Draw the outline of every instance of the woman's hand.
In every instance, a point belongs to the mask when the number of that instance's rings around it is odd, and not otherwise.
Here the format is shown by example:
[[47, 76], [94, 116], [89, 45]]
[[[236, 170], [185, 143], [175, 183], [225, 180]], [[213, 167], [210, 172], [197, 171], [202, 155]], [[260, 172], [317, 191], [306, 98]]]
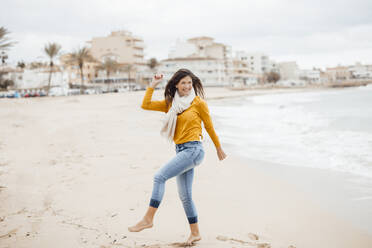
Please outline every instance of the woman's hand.
[[222, 147], [218, 147], [217, 150], [217, 155], [220, 161], [224, 160], [227, 156], [223, 150]]
[[162, 82], [163, 78], [163, 74], [155, 74], [153, 78], [152, 77], [152, 81], [149, 86], [150, 87], [155, 89], [158, 84]]

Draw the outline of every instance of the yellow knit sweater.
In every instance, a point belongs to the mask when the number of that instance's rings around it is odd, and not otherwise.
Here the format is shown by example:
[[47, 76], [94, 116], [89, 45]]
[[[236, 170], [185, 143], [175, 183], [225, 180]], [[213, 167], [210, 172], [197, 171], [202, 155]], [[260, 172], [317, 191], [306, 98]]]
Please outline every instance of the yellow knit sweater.
[[[188, 109], [183, 112], [177, 116], [177, 122], [174, 136], [174, 140], [175, 144], [180, 144], [191, 141], [200, 141], [200, 137], [202, 136], [202, 131], [201, 122], [203, 120], [204, 126], [212, 140], [216, 148], [220, 147], [220, 143], [217, 135], [213, 127], [212, 121], [210, 116], [208, 107], [206, 102], [198, 96], [196, 96]], [[150, 110], [159, 111], [167, 113], [171, 106], [167, 106], [167, 105], [165, 100], [157, 101], [151, 101], [154, 88], [148, 87], [145, 95], [143, 99], [142, 108], [146, 110]]]

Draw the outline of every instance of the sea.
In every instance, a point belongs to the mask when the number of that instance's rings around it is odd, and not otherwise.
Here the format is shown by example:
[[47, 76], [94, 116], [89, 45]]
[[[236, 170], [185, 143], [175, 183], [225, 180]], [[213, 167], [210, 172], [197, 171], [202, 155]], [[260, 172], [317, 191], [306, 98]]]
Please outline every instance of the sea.
[[[372, 84], [362, 87], [327, 89], [319, 89], [299, 91], [274, 91], [270, 93], [233, 98], [229, 98], [207, 101], [212, 117], [216, 131], [227, 154], [235, 154], [251, 162], [246, 164], [276, 176], [297, 188], [300, 192], [311, 195], [311, 199], [320, 206], [372, 235]], [[255, 163], [251, 161], [262, 161], [266, 163]]]
[[365, 87], [298, 92], [278, 93], [212, 101], [209, 105], [210, 111], [218, 126], [218, 134], [224, 143], [234, 146], [234, 150], [242, 156], [259, 160], [294, 166], [311, 167], [346, 172], [358, 175], [372, 179], [372, 85]]

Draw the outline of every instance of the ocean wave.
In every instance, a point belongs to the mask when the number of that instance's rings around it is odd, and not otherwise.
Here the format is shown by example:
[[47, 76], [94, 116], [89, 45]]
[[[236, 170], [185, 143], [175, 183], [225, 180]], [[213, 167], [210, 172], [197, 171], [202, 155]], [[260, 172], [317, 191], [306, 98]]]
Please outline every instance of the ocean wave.
[[[232, 144], [240, 155], [256, 159], [295, 166], [305, 166], [347, 172], [372, 178], [372, 132], [365, 132], [358, 129], [358, 125], [351, 127], [349, 118], [353, 118], [353, 123], [358, 124], [359, 121], [367, 121], [371, 123], [364, 125], [372, 128], [372, 118], [367, 120], [364, 115], [370, 111], [368, 106], [372, 106], [372, 99], [366, 95], [360, 94], [355, 90], [347, 91], [309, 92], [274, 95], [256, 96], [252, 98], [241, 99], [241, 104], [229, 104], [225, 101], [223, 106], [210, 104], [211, 111], [218, 122], [218, 131], [223, 141]], [[349, 103], [354, 106], [345, 106], [345, 99], [354, 99]]]

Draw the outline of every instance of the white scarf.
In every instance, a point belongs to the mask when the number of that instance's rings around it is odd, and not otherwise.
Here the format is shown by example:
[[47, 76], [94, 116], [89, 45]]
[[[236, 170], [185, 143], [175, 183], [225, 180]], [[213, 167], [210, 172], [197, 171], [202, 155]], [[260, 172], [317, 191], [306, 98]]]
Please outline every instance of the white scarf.
[[173, 99], [171, 108], [170, 108], [165, 117], [161, 131], [161, 135], [168, 139], [170, 142], [174, 140], [173, 139], [175, 131], [177, 119], [177, 114], [181, 113], [191, 106], [191, 104], [195, 97], [195, 94], [194, 89], [191, 89], [190, 94], [186, 96], [182, 96], [182, 97], [179, 95], [177, 89]]

